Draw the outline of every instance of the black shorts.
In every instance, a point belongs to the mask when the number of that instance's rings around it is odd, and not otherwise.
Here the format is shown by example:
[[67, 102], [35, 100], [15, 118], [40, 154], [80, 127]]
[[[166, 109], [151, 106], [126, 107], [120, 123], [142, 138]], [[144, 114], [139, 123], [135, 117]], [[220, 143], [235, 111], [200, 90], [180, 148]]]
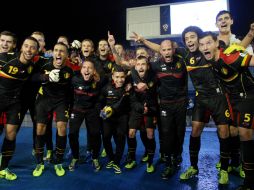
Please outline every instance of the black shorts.
[[40, 123], [47, 124], [49, 120], [49, 114], [52, 115], [54, 111], [56, 114], [56, 122], [60, 121], [65, 122], [67, 122], [69, 118], [69, 105], [68, 101], [64, 100], [60, 100], [58, 99], [40, 96], [39, 96], [36, 101], [36, 119], [37, 123]]
[[234, 125], [240, 127], [251, 129], [251, 128], [254, 129], [254, 98], [230, 98], [230, 102], [232, 106], [233, 112], [233, 117]]
[[195, 103], [192, 114], [192, 121], [197, 121], [206, 123], [210, 122], [209, 121], [211, 115], [216, 125], [224, 124], [228, 124], [231, 122], [230, 111], [227, 99], [226, 100], [226, 96], [222, 95], [217, 95], [219, 96], [209, 97], [196, 97]]
[[6, 114], [6, 124], [19, 125], [20, 123], [20, 117], [21, 105], [20, 101], [16, 99], [12, 99], [0, 98], [0, 113], [5, 112]]
[[138, 130], [138, 129], [140, 130], [149, 128], [153, 129], [155, 128], [154, 119], [156, 117], [151, 116], [147, 116], [136, 112], [134, 111], [132, 111], [130, 115], [129, 124], [129, 129], [134, 129]]

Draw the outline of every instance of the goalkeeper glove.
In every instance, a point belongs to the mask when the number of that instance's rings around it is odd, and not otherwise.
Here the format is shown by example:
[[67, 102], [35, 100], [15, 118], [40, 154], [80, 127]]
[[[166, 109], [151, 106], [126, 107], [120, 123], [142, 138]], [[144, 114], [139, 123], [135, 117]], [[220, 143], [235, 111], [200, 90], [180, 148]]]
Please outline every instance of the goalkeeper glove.
[[81, 42], [77, 40], [74, 40], [71, 44], [71, 48], [74, 49], [80, 49], [81, 47]]
[[50, 71], [49, 76], [49, 81], [52, 82], [59, 82], [60, 78], [59, 79], [59, 74], [60, 70], [58, 69], [54, 69]]
[[112, 115], [113, 111], [111, 107], [110, 106], [106, 106], [101, 110], [100, 114], [100, 118], [101, 116], [103, 120], [104, 118], [104, 120], [108, 118]]

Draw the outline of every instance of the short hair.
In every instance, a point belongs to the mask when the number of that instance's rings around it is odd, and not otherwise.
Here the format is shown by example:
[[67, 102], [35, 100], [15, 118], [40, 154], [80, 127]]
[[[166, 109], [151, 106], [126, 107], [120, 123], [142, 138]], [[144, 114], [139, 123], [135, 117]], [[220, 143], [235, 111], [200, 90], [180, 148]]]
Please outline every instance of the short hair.
[[134, 51], [137, 52], [137, 51], [142, 49], [145, 50], [147, 53], [148, 51], [146, 47], [139, 47]]
[[93, 48], [94, 48], [94, 44], [92, 40], [90, 39], [84, 39], [81, 44], [86, 41], [90, 43], [92, 47]]
[[13, 33], [9, 31], [2, 31], [0, 34], [0, 36], [4, 35], [7, 36], [11, 36], [13, 39], [13, 43], [16, 44], [17, 44], [17, 38], [16, 34]]
[[126, 75], [126, 70], [122, 67], [119, 65], [114, 65], [112, 69], [112, 74], [115, 72], [124, 72]]
[[58, 42], [53, 46], [60, 45], [61, 45], [65, 47], [67, 52], [67, 54], [69, 49], [67, 45], [62, 42]]
[[88, 57], [84, 59], [82, 63], [82, 66], [84, 62], [88, 62], [92, 63], [95, 68], [95, 64], [93, 59]]
[[186, 33], [191, 32], [193, 32], [197, 34], [198, 37], [198, 39], [203, 32], [202, 29], [196, 26], [191, 26], [187, 27], [183, 30], [182, 35], [182, 40], [185, 45], [185, 37]]
[[211, 36], [214, 41], [217, 41], [217, 36], [214, 32], [208, 31], [204, 32], [203, 32], [201, 36], [200, 35], [199, 39], [205, 38], [203, 37]]
[[62, 36], [64, 35], [60, 36], [57, 38], [57, 41], [61, 38], [65, 39], [69, 45], [69, 40], [67, 36]]
[[219, 16], [223, 15], [224, 14], [229, 14], [229, 15], [232, 20], [232, 16], [230, 12], [226, 10], [223, 10], [219, 12], [216, 16], [216, 23], [217, 21]]
[[141, 55], [137, 57], [136, 60], [140, 60], [145, 59], [148, 64], [148, 58], [142, 55]]
[[124, 49], [123, 45], [119, 43], [116, 43], [115, 46], [117, 45], [122, 47]]
[[38, 51], [40, 46], [38, 40], [31, 36], [29, 36], [25, 38], [23, 42], [23, 44], [25, 40], [30, 40], [36, 42], [37, 46], [37, 49]]
[[64, 35], [60, 36], [59, 35], [58, 39], [61, 38], [63, 38], [67, 40], [68, 42], [69, 40], [67, 36], [62, 36]]
[[32, 33], [31, 36], [34, 35], [39, 35], [43, 37], [45, 40], [45, 36], [44, 33], [39, 31], [36, 31]]

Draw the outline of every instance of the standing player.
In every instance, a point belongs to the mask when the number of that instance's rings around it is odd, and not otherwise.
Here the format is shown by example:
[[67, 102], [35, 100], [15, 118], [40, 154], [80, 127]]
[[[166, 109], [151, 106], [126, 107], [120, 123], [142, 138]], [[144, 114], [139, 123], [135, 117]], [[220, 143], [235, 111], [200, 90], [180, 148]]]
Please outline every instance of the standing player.
[[61, 43], [57, 43], [54, 47], [53, 54], [53, 59], [47, 62], [41, 66], [41, 71], [33, 76], [34, 80], [38, 80], [42, 82], [36, 102], [36, 113], [37, 131], [35, 149], [36, 147], [36, 153], [37, 165], [33, 172], [33, 176], [37, 177], [41, 175], [44, 169], [43, 156], [46, 139], [45, 133], [48, 121], [48, 114], [52, 115], [55, 110], [56, 114], [56, 125], [57, 129], [56, 148], [56, 161], [55, 170], [57, 176], [62, 176], [66, 173], [63, 167], [62, 168], [63, 157], [66, 146], [67, 137], [66, 136], [66, 129], [67, 123], [69, 116], [69, 109], [71, 98], [71, 86], [72, 70], [65, 65], [68, 57], [68, 48], [65, 44]]
[[[218, 37], [219, 43], [221, 48], [225, 48], [233, 44], [240, 44], [246, 47], [247, 47], [246, 50], [249, 54], [253, 55], [253, 51], [252, 46], [248, 44], [252, 41], [253, 37], [249, 36], [253, 33], [252, 31], [253, 29], [251, 27], [249, 32], [242, 41], [237, 38], [235, 34], [232, 34], [231, 29], [233, 22], [232, 16], [230, 12], [225, 10], [221, 10], [216, 16], [216, 26], [218, 27], [219, 31]], [[240, 142], [237, 128], [231, 125], [230, 128], [230, 156], [231, 160], [230, 165], [228, 169], [229, 173], [232, 170], [238, 173], [239, 173], [240, 176], [244, 178], [245, 174], [243, 170], [242, 171], [242, 166], [240, 162]], [[221, 163], [220, 165], [220, 162], [216, 164], [216, 166], [219, 170]], [[254, 29], [254, 24], [253, 27]]]
[[253, 120], [254, 112], [253, 108], [254, 96], [254, 79], [250, 73], [248, 69], [249, 66], [254, 66], [254, 57], [250, 56], [246, 51], [241, 52], [237, 51], [227, 54], [227, 50], [222, 49], [218, 49], [219, 45], [216, 35], [211, 32], [206, 32], [200, 37], [199, 41], [200, 45], [199, 47], [205, 58], [213, 64], [214, 71], [219, 78], [222, 83], [225, 87], [226, 91], [229, 96], [229, 99], [233, 109], [234, 124], [238, 127], [241, 145], [243, 168], [245, 170], [245, 174], [244, 185], [238, 189], [254, 189], [254, 155], [253, 148], [254, 144], [253, 137]]
[[73, 158], [69, 167], [69, 171], [74, 171], [76, 165], [79, 158], [79, 130], [84, 119], [85, 119], [86, 127], [90, 129], [87, 130], [90, 141], [90, 147], [92, 150], [92, 158], [94, 167], [96, 172], [101, 169], [98, 158], [101, 145], [101, 125], [98, 108], [97, 104], [101, 86], [100, 85], [99, 76], [96, 70], [92, 61], [85, 60], [82, 65], [80, 73], [74, 76], [72, 80], [72, 85], [74, 89], [74, 101], [69, 124], [69, 142]]
[[161, 175], [163, 179], [167, 179], [174, 173], [176, 164], [175, 160], [179, 157], [181, 158], [183, 142], [184, 138], [186, 121], [187, 97], [187, 75], [186, 68], [182, 60], [181, 56], [174, 54], [174, 50], [172, 42], [168, 40], [164, 40], [160, 46], [160, 53], [162, 57], [160, 60], [154, 63], [151, 63], [151, 68], [155, 73], [158, 79], [158, 92], [160, 103], [159, 105], [160, 109], [160, 120], [159, 118], [161, 132], [160, 133], [160, 137], [162, 145], [162, 151], [165, 155], [166, 161], [166, 166], [164, 170]]
[[[34, 107], [35, 100], [38, 90], [40, 86], [35, 82], [32, 83], [28, 81], [23, 90], [22, 96], [23, 108], [21, 114], [22, 122], [28, 109], [33, 123], [33, 150], [32, 154], [34, 155], [35, 145], [36, 130], [35, 111], [35, 105]], [[47, 161], [51, 161], [53, 156], [53, 151], [52, 130], [52, 125], [53, 115], [49, 115], [50, 120], [49, 120], [47, 129], [46, 130], [47, 139], [46, 144], [47, 151], [46, 155], [46, 159]], [[38, 54], [39, 55], [35, 57], [35, 62], [40, 61], [45, 62], [41, 60], [38, 60], [42, 58], [40, 57], [45, 57], [46, 50], [45, 47], [46, 45], [44, 32], [36, 31], [31, 34], [32, 38], [33, 37], [38, 41], [40, 46]]]
[[180, 180], [186, 180], [198, 174], [198, 156], [200, 149], [200, 143], [201, 145], [200, 137], [203, 130], [205, 123], [209, 122], [210, 115], [212, 115], [214, 120], [218, 127], [219, 131], [219, 135], [221, 139], [220, 144], [222, 152], [221, 153], [221, 157], [223, 161], [222, 168], [224, 168], [220, 171], [219, 184], [228, 184], [228, 175], [227, 171], [228, 165], [228, 148], [229, 144], [228, 139], [228, 129], [229, 115], [224, 113], [228, 113], [229, 111], [227, 103], [222, 87], [218, 82], [212, 70], [212, 66], [206, 62], [206, 61], [198, 50], [198, 37], [202, 34], [202, 30], [195, 26], [190, 26], [185, 29], [182, 34], [182, 38], [184, 43], [188, 50], [187, 51], [183, 48], [178, 48], [177, 51], [179, 53], [184, 57], [187, 69], [188, 72], [192, 80], [194, 87], [196, 91], [196, 100], [194, 108], [192, 114], [192, 131], [190, 137], [190, 143], [189, 148], [191, 165], [185, 172], [180, 175]]
[[154, 172], [153, 159], [156, 145], [154, 135], [154, 130], [155, 126], [154, 123], [154, 119], [157, 115], [157, 107], [156, 84], [155, 74], [151, 71], [148, 61], [147, 57], [139, 56], [136, 62], [135, 68], [141, 81], [147, 84], [148, 88], [146, 90], [142, 91], [135, 87], [134, 83], [134, 92], [131, 97], [131, 111], [129, 123], [129, 127], [128, 150], [128, 159], [125, 168], [130, 169], [134, 168], [136, 165], [136, 161], [135, 157], [137, 144], [136, 137], [136, 130], [139, 129], [143, 131], [145, 130], [147, 135], [147, 139], [146, 141], [148, 158], [147, 163], [147, 168], [146, 170], [148, 174]]
[[[0, 53], [4, 53], [11, 52], [9, 53], [13, 52], [16, 47], [17, 42], [17, 38], [15, 34], [11, 32], [7, 31], [4, 31], [0, 33]], [[0, 135], [2, 134], [4, 127], [5, 122], [6, 124], [6, 117], [5, 113], [1, 113], [3, 114], [0, 117]]]
[[[104, 87], [102, 91], [100, 100], [101, 100], [102, 109], [100, 115], [103, 119], [103, 139], [104, 147], [106, 151], [109, 161], [106, 166], [106, 168], [113, 168], [115, 173], [118, 174], [123, 173], [120, 167], [120, 163], [123, 154], [126, 140], [126, 135], [128, 128], [128, 123], [129, 101], [129, 92], [125, 90], [125, 82], [126, 74], [123, 68], [119, 66], [114, 66], [112, 76], [112, 82], [110, 82]], [[115, 154], [113, 150], [111, 140], [114, 135], [114, 140], [116, 145]]]
[[8, 53], [4, 53], [0, 54], [0, 105], [0, 113], [5, 112], [6, 114], [6, 119], [5, 136], [1, 151], [2, 154], [0, 170], [0, 178], [4, 178], [8, 180], [14, 180], [18, 177], [16, 174], [11, 172], [8, 168], [9, 162], [11, 159], [15, 150], [17, 129], [20, 123], [20, 117], [19, 117], [21, 109], [20, 95], [22, 87], [31, 74], [33, 70], [33, 66], [32, 61], [33, 57], [37, 54], [39, 47], [37, 40], [31, 37], [27, 37], [23, 42], [20, 54]]

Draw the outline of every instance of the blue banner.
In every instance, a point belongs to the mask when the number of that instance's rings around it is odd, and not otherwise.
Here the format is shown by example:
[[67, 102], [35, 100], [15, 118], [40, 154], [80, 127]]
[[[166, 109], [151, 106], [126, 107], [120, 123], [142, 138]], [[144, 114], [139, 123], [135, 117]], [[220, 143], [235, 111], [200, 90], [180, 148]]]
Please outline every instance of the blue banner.
[[171, 34], [170, 21], [170, 6], [168, 5], [166, 6], [161, 6], [160, 9], [160, 34], [162, 35]]

